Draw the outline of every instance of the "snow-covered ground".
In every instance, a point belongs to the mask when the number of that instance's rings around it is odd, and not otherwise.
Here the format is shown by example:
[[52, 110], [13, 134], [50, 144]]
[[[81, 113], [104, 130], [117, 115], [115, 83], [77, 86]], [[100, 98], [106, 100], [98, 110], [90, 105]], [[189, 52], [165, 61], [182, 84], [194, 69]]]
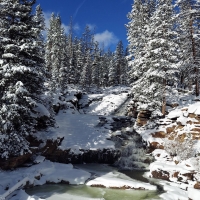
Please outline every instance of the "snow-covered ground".
[[109, 129], [105, 129], [105, 127], [99, 127], [97, 126], [99, 122], [99, 117], [94, 115], [76, 113], [74, 114], [67, 113], [64, 111], [60, 111], [58, 115], [56, 116], [57, 128], [52, 128], [50, 129], [46, 132], [42, 132], [37, 135], [38, 139], [46, 140], [48, 139], [52, 139], [56, 140], [58, 138], [64, 138], [59, 148], [63, 150], [67, 149], [71, 149], [75, 152], [79, 150], [80, 149], [97, 149], [110, 148], [114, 148], [114, 143], [111, 141], [106, 139], [111, 137], [110, 136]]
[[200, 167], [199, 158], [200, 149], [200, 145], [199, 134], [200, 136], [199, 128], [200, 120], [199, 122], [200, 108], [200, 104], [199, 99], [194, 96], [189, 92], [180, 92], [174, 89], [171, 94], [168, 94], [168, 105], [175, 105], [173, 106], [167, 106], [167, 111], [169, 112], [164, 119], [157, 120], [158, 126], [151, 128], [151, 122], [145, 127], [139, 127], [135, 126], [136, 130], [149, 145], [153, 144], [157, 144], [158, 148], [165, 148], [163, 149], [157, 149], [152, 152], [156, 160], [150, 165], [150, 173], [147, 175], [152, 177], [152, 172], [160, 172], [164, 178], [169, 179], [171, 182], [159, 180], [159, 184], [161, 184], [166, 192], [159, 196], [163, 199], [170, 200], [184, 200], [188, 199], [197, 200], [200, 198], [200, 190], [194, 188], [195, 184], [200, 181], [199, 171]]
[[[78, 169], [76, 169], [70, 164], [53, 163], [52, 161], [45, 160], [40, 163], [34, 165], [30, 167], [19, 168], [13, 171], [2, 171], [0, 174], [0, 180], [5, 180], [1, 182], [0, 189], [0, 193], [2, 194], [6, 193], [5, 188], [9, 188], [13, 187], [14, 188], [17, 183], [25, 177], [28, 179], [28, 184], [34, 186], [43, 185], [47, 183], [53, 183], [68, 182], [75, 185], [84, 184], [87, 180], [93, 176], [94, 171], [96, 175], [101, 177], [96, 178], [87, 182], [88, 186], [96, 184], [100, 184], [106, 187], [112, 187], [119, 188], [124, 186], [128, 188], [141, 188], [149, 190], [156, 190], [156, 187], [151, 185], [147, 183], [140, 182], [136, 180], [132, 179], [121, 173], [116, 171], [109, 172], [113, 168], [105, 167], [105, 171], [101, 169], [98, 173], [98, 167], [92, 166], [93, 172], [91, 175], [91, 170], [83, 167]], [[10, 200], [39, 200], [40, 198], [36, 196], [30, 196], [26, 194], [23, 190], [19, 190], [14, 192], [15, 196], [11, 197]], [[50, 200], [63, 199], [62, 194], [53, 194], [46, 200]], [[80, 196], [76, 198], [73, 196], [71, 196], [71, 199], [80, 199]], [[88, 200], [93, 198], [82, 198]], [[70, 199], [70, 194], [68, 194], [68, 198]], [[41, 158], [38, 160], [42, 160]], [[66, 194], [65, 197], [66, 200]]]
[[[127, 88], [116, 87], [114, 88], [108, 88], [98, 94], [91, 94], [83, 96], [82, 102], [83, 108], [78, 111], [74, 109], [61, 110], [56, 117], [56, 123], [57, 127], [53, 128], [49, 128], [46, 132], [41, 132], [37, 134], [37, 138], [44, 140], [51, 139], [64, 138], [59, 148], [64, 150], [70, 148], [75, 153], [79, 153], [79, 149], [93, 149], [114, 148], [114, 143], [106, 138], [111, 137], [110, 127], [108, 124], [104, 126], [98, 126], [99, 120], [99, 116], [108, 116], [114, 113], [118, 107], [120, 107], [127, 98]], [[92, 178], [92, 180], [88, 181], [86, 185], [102, 185], [105, 187], [113, 187], [118, 188], [122, 187], [129, 188], [144, 188], [150, 190], [154, 190], [157, 188], [150, 184], [139, 182], [129, 178], [118, 172], [114, 172], [112, 169], [99, 173], [93, 170], [84, 169], [84, 166], [76, 170], [71, 164], [65, 165], [67, 164], [54, 163], [46, 160], [42, 157], [38, 157], [35, 161], [36, 164], [30, 167], [19, 168], [12, 171], [0, 171], [0, 195], [2, 195], [11, 188], [17, 189], [17, 183], [27, 177], [31, 185], [42, 185], [51, 182], [58, 183], [62, 181], [72, 184], [84, 184], [87, 180]], [[193, 188], [194, 182], [189, 181], [188, 184], [177, 182], [176, 178], [170, 177], [170, 182], [157, 180], [156, 182], [162, 186], [166, 192], [160, 195], [161, 199], [172, 200], [184, 200], [190, 198], [194, 200], [199, 199], [200, 191]], [[162, 169], [168, 171], [172, 174], [178, 170], [181, 173], [186, 173], [196, 169], [194, 163], [194, 158], [183, 162], [175, 163], [174, 161], [165, 150], [155, 150], [153, 153], [156, 159], [156, 161], [150, 165], [150, 172], [145, 176], [149, 176], [152, 171], [158, 169]], [[188, 124], [186, 117], [189, 113], [199, 114], [199, 103], [192, 102], [186, 94], [177, 99], [171, 98], [171, 104], [178, 101], [179, 105], [177, 108], [168, 108], [169, 112], [168, 116], [162, 121], [169, 126], [171, 118], [178, 118], [178, 120], [188, 128], [195, 128]], [[165, 141], [161, 138], [152, 137], [152, 133], [156, 131], [162, 131], [166, 132], [166, 127], [160, 126], [159, 129], [136, 129], [147, 143], [156, 142], [163, 145]], [[39, 197], [26, 194], [24, 190], [17, 190], [11, 200], [42, 200]], [[52, 193], [48, 200], [63, 199], [62, 195], [58, 193]], [[65, 199], [70, 199], [79, 200], [80, 196], [69, 194], [65, 195]], [[198, 141], [194, 147], [195, 152], [199, 152], [200, 146]], [[102, 199], [100, 198], [82, 197], [81, 200]], [[84, 107], [84, 104], [88, 104], [89, 101], [89, 107]], [[69, 100], [75, 97], [69, 95]], [[97, 173], [96, 178], [92, 175]], [[195, 122], [195, 119], [190, 119], [194, 122]], [[184, 111], [186, 107], [188, 111]]]
[[[47, 131], [38, 133], [37, 135], [38, 139], [43, 140], [51, 139], [64, 138], [59, 148], [63, 150], [70, 149], [78, 153], [78, 149], [95, 149], [114, 148], [114, 143], [106, 139], [111, 137], [109, 130], [110, 127], [108, 125], [103, 127], [98, 126], [99, 120], [99, 116], [108, 116], [114, 113], [115, 109], [125, 102], [128, 97], [128, 87], [113, 87], [102, 90], [102, 94], [91, 94], [83, 95], [83, 97], [80, 101], [80, 104], [83, 106], [89, 102], [87, 101], [91, 101], [89, 107], [85, 107], [79, 111], [71, 109], [65, 110], [61, 110], [56, 116], [56, 128], [49, 128]], [[68, 99], [73, 99], [74, 90], [71, 93], [69, 93]]]

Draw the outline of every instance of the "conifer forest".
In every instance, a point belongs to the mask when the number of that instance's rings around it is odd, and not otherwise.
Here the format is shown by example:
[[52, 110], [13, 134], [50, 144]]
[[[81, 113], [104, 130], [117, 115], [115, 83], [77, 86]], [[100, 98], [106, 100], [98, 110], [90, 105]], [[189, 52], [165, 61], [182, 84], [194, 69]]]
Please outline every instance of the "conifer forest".
[[[55, 183], [84, 184], [90, 186], [112, 188], [155, 190], [151, 197], [157, 199], [188, 199], [197, 200], [200, 196], [200, 57], [200, 0], [134, 0], [127, 15], [128, 23], [123, 26], [127, 33], [127, 46], [119, 39], [114, 50], [105, 47], [95, 40], [95, 30], [86, 25], [82, 34], [77, 35], [74, 30], [73, 17], [69, 18], [68, 30], [66, 33], [60, 14], [52, 13], [47, 26], [42, 8], [35, 0], [0, 0], [0, 199], [21, 200], [29, 199], [31, 194], [25, 191], [25, 187]], [[153, 184], [149, 181], [138, 188], [128, 179], [119, 180], [108, 182], [115, 176], [98, 174], [98, 179], [82, 168], [76, 173], [73, 164], [94, 163], [112, 164], [118, 169], [132, 170], [137, 169], [150, 171], [147, 177], [168, 181], [159, 183], [163, 189], [158, 192], [157, 183]], [[67, 175], [62, 177], [51, 170], [55, 168], [62, 173], [71, 173], [71, 180]], [[85, 182], [73, 182], [78, 172]], [[31, 171], [34, 165], [38, 173]], [[10, 191], [14, 195], [6, 195], [6, 191]], [[24, 187], [17, 187], [20, 181]], [[26, 172], [20, 169], [28, 167]], [[31, 197], [36, 200], [42, 197]], [[137, 199], [148, 199], [143, 196]], [[104, 196], [105, 200], [110, 199]], [[21, 180], [26, 177], [26, 181]]]

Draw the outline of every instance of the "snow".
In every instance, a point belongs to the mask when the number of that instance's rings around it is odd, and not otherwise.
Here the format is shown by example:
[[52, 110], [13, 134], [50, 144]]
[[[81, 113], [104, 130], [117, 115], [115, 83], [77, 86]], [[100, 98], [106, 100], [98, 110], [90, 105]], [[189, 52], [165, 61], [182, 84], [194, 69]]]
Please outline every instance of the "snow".
[[196, 102], [198, 103], [195, 103], [189, 106], [188, 109], [188, 113], [193, 113], [199, 115], [200, 115], [200, 102]]
[[[98, 126], [99, 122], [99, 117], [103, 115], [112, 115], [117, 108], [126, 101], [128, 97], [127, 94], [128, 87], [111, 87], [102, 90], [100, 94], [91, 94], [83, 95], [83, 97], [80, 101], [80, 104], [83, 108], [85, 114], [81, 114], [82, 110], [79, 111], [70, 109], [65, 110], [61, 110], [55, 117], [57, 125], [57, 128], [50, 128], [45, 132], [41, 132], [37, 134], [38, 139], [43, 140], [51, 139], [55, 140], [58, 138], [64, 138], [59, 148], [63, 150], [70, 149], [73, 153], [77, 154], [81, 153], [78, 149], [101, 149], [110, 148], [114, 149], [114, 142], [107, 139], [111, 136], [109, 130], [109, 126], [107, 125], [104, 127]], [[69, 88], [68, 91], [67, 99], [74, 99], [74, 94], [78, 91], [72, 88]], [[48, 111], [46, 111], [42, 105], [38, 105], [35, 109], [39, 112], [44, 113], [44, 115], [49, 115]], [[83, 107], [90, 102], [91, 100], [89, 107]], [[56, 96], [55, 99], [59, 99]]]
[[165, 200], [188, 200], [188, 196], [187, 191], [186, 191], [182, 189], [181, 189], [179, 184], [175, 184], [171, 183], [161, 182], [161, 185], [163, 185], [163, 189], [167, 192], [160, 195], [161, 198]]
[[13, 171], [1, 171], [0, 175], [0, 179], [5, 181], [1, 181], [0, 188], [0, 194], [4, 193], [5, 188], [7, 187], [11, 188], [20, 181], [24, 179], [26, 176], [29, 180], [29, 184], [33, 184], [34, 186], [39, 185], [43, 185], [47, 183], [45, 182], [51, 182], [58, 183], [62, 181], [67, 181], [71, 184], [84, 184], [87, 179], [90, 178], [90, 173], [87, 172], [80, 169], [74, 169], [72, 164], [68, 164], [54, 163], [50, 161], [47, 160], [43, 162], [32, 166], [31, 167], [19, 168]]
[[[43, 199], [42, 199], [36, 196], [30, 196], [23, 190], [21, 190], [17, 192], [15, 197], [14, 195], [11, 199], [12, 200], [45, 200]], [[0, 199], [1, 200], [1, 197]]]
[[50, 117], [50, 114], [46, 107], [42, 104], [41, 103], [37, 103], [35, 109], [34, 107], [34, 111], [36, 111], [39, 117], [44, 116]]
[[182, 111], [180, 109], [176, 109], [172, 111], [167, 115], [167, 118], [171, 119], [180, 117], [181, 115], [182, 117]]
[[104, 128], [105, 127], [97, 127], [97, 126], [99, 122], [99, 117], [97, 116], [82, 114], [77, 113], [73, 114], [69, 113], [65, 113], [65, 111], [60, 111], [58, 115], [56, 116], [57, 128], [52, 128], [47, 131], [49, 133], [44, 132], [40, 132], [37, 136], [38, 138], [43, 140], [52, 139], [56, 140], [58, 138], [64, 138], [60, 146], [58, 147], [63, 150], [64, 150], [72, 148], [79, 146], [80, 149], [97, 149], [110, 148], [114, 149], [114, 143], [111, 141], [106, 139], [111, 137], [110, 136], [109, 130]]
[[10, 53], [5, 53], [7, 54], [3, 54], [2, 57], [3, 58], [15, 58], [16, 56], [14, 54]]
[[134, 181], [132, 180], [128, 177], [118, 172], [118, 173], [111, 172], [96, 178], [95, 179], [90, 181], [85, 184], [89, 186], [96, 185], [100, 185], [104, 186], [108, 188], [116, 187], [119, 188], [124, 187], [124, 186], [128, 188], [129, 187], [135, 189], [143, 188], [149, 190], [156, 190], [156, 186], [151, 185], [147, 183], [140, 182], [135, 180]]
[[90, 105], [90, 109], [89, 113], [93, 114], [102, 115], [108, 115], [112, 114], [115, 110], [116, 109], [127, 99], [127, 93], [123, 93], [118, 95], [114, 94], [109, 94], [103, 97], [102, 101], [100, 102], [95, 102]]
[[188, 197], [193, 200], [199, 200], [200, 196], [200, 190], [195, 189], [190, 187], [189, 189], [188, 187]]
[[44, 161], [45, 159], [45, 157], [43, 156], [39, 156], [41, 155], [37, 156], [34, 160], [34, 163], [37, 164], [38, 164]]

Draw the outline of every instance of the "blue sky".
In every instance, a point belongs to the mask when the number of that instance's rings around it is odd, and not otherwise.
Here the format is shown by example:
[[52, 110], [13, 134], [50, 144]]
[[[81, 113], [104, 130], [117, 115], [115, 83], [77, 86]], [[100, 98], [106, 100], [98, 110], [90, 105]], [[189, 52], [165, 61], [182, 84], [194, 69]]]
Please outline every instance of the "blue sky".
[[57, 13], [55, 14], [60, 14], [64, 28], [65, 27], [66, 32], [67, 32], [70, 19], [71, 15], [73, 17], [74, 31], [75, 35], [80, 36], [83, 32], [86, 25], [89, 25], [92, 29], [95, 28], [95, 39], [99, 42], [104, 44], [106, 48], [110, 47], [112, 51], [114, 50], [118, 41], [121, 40], [126, 48], [127, 42], [126, 29], [124, 25], [128, 23], [127, 14], [131, 11], [133, 0], [37, 0], [37, 4], [40, 4], [44, 12], [45, 18], [48, 26], [48, 21], [52, 12]]

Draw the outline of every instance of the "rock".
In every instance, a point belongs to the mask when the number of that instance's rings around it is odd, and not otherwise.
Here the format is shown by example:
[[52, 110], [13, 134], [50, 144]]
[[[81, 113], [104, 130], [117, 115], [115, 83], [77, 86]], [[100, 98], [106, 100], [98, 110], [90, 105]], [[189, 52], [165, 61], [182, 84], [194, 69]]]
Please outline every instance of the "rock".
[[154, 178], [161, 179], [169, 181], [169, 172], [161, 170], [159, 171], [152, 171], [151, 173], [153, 177]]
[[197, 116], [193, 113], [189, 113], [188, 117], [193, 118], [195, 118]]
[[137, 107], [131, 107], [128, 109], [127, 116], [135, 118], [137, 118], [138, 112], [136, 108]]
[[187, 180], [194, 180], [194, 174], [196, 173], [193, 172], [189, 173], [181, 174], [186, 177], [187, 177]]
[[142, 126], [146, 125], [151, 116], [151, 111], [146, 110], [142, 110], [138, 113], [137, 120], [137, 124], [138, 126]]
[[72, 152], [70, 152], [70, 149], [66, 150], [63, 150], [59, 149], [59, 146], [62, 140], [62, 138], [61, 137], [60, 141], [55, 141], [49, 140], [43, 150], [42, 155], [43, 156], [45, 156], [45, 158], [53, 162], [66, 163], [66, 164], [70, 163], [74, 164], [93, 163], [99, 163], [112, 164], [116, 162], [120, 157], [121, 156], [121, 152], [118, 150], [108, 149], [98, 150], [100, 149], [95, 150], [91, 150], [91, 149], [88, 150], [80, 149], [80, 153], [79, 154], [75, 154]]
[[16, 168], [23, 165], [26, 161], [30, 160], [30, 159], [32, 155], [33, 154], [27, 154], [20, 156], [16, 157], [12, 157], [6, 160], [2, 159], [0, 159], [0, 168], [3, 170], [7, 170], [11, 169]]
[[166, 103], [166, 106], [169, 106], [173, 108], [178, 107], [180, 105], [177, 103], [168, 103], [170, 102]]
[[55, 113], [58, 113], [60, 109], [60, 103], [56, 104], [54, 104], [53, 107], [53, 109]]
[[200, 140], [200, 133], [198, 132], [193, 132], [191, 133], [192, 135], [192, 139], [195, 140]]
[[200, 134], [200, 127], [196, 127], [191, 130], [192, 131], [199, 132]]
[[167, 127], [166, 130], [167, 134], [169, 134], [173, 132], [176, 127], [175, 125], [171, 127]]
[[152, 137], [157, 138], [165, 138], [166, 134], [164, 131], [159, 131], [154, 133], [153, 132]]
[[150, 153], [154, 151], [156, 149], [164, 149], [164, 146], [159, 144], [158, 142], [151, 142], [149, 147], [149, 151], [148, 149], [149, 153]]
[[194, 186], [195, 189], [200, 189], [200, 182], [196, 182], [196, 184]]
[[173, 172], [175, 173], [171, 176], [177, 178], [178, 178], [179, 172]]
[[106, 188], [106, 186], [99, 184], [94, 184], [90, 186], [92, 187], [105, 188]]

